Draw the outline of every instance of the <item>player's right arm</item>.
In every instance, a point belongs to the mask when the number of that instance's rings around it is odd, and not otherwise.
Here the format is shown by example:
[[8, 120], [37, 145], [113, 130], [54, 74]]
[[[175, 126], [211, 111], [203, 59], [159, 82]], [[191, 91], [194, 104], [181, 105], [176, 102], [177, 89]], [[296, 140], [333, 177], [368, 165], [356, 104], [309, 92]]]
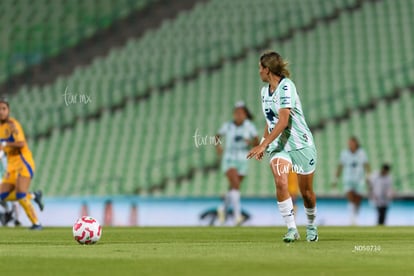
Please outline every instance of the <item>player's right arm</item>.
[[215, 136], [215, 148], [218, 156], [221, 157], [221, 156], [223, 152], [222, 142], [222, 138], [226, 133], [228, 129], [228, 123], [224, 123], [220, 128], [218, 132]]
[[366, 155], [364, 151], [364, 163], [363, 167], [364, 165], [364, 170], [366, 179], [369, 179], [369, 176], [371, 172], [371, 168], [369, 163], [368, 160], [367, 156]]
[[[263, 136], [260, 142], [260, 144], [267, 138], [269, 134], [267, 124], [267, 122], [265, 122], [264, 131]], [[258, 158], [259, 160], [263, 158], [264, 154], [265, 153], [262, 153], [258, 155]]]

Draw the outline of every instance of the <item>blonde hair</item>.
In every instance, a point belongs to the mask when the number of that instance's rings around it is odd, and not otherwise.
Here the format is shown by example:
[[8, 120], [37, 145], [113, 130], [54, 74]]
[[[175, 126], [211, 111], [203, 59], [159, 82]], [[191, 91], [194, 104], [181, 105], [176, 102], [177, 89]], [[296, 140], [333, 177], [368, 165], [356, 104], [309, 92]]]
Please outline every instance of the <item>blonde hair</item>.
[[275, 75], [279, 76], [280, 77], [289, 77], [290, 73], [287, 67], [288, 67], [288, 62], [282, 58], [280, 54], [274, 51], [265, 51], [260, 57], [260, 62], [262, 66], [262, 67], [267, 68]]

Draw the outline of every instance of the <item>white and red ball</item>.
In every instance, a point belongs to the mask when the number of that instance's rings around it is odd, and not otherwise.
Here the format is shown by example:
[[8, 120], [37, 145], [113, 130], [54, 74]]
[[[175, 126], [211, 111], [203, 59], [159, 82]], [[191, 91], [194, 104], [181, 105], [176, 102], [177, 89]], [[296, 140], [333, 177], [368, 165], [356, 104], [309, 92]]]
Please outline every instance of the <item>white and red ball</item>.
[[102, 235], [102, 228], [99, 223], [95, 218], [88, 216], [83, 216], [77, 220], [73, 226], [73, 236], [76, 241], [81, 244], [93, 244], [99, 241]]

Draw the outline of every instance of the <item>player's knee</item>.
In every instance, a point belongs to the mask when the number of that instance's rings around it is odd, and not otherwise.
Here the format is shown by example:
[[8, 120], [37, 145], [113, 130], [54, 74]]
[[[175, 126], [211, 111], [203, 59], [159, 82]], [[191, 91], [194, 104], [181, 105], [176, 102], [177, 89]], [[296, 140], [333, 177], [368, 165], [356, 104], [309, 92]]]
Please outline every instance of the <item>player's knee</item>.
[[280, 177], [275, 177], [275, 181], [276, 189], [279, 191], [284, 191], [288, 192], [288, 182], [287, 177], [279, 176]]
[[303, 200], [306, 202], [310, 203], [314, 201], [315, 195], [313, 191], [311, 190], [306, 190], [302, 192]]

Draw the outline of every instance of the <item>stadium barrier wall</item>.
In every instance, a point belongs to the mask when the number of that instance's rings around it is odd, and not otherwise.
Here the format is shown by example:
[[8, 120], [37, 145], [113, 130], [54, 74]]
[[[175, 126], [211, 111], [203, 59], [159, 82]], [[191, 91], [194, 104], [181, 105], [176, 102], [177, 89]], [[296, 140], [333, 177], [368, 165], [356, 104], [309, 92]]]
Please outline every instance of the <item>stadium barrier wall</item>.
[[[128, 196], [107, 196], [103, 197], [57, 197], [45, 199], [45, 210], [38, 214], [44, 226], [71, 226], [81, 215], [90, 215], [99, 220], [101, 224], [111, 226], [200, 226], [217, 225], [216, 210], [221, 203], [221, 198], [163, 198]], [[276, 226], [285, 225], [278, 211], [274, 198], [242, 198], [243, 213], [250, 218], [243, 225], [250, 226]], [[340, 226], [349, 225], [349, 211], [346, 199], [323, 198], [318, 200], [318, 214], [317, 221], [318, 225], [325, 225]], [[406, 200], [400, 199], [394, 201], [389, 208], [386, 225], [414, 225], [414, 200]], [[370, 226], [376, 224], [377, 216], [375, 207], [365, 199], [362, 204], [358, 221], [358, 225]], [[298, 199], [298, 206], [296, 219], [299, 225], [306, 225], [306, 219], [302, 205], [302, 201]], [[21, 209], [19, 214], [22, 225], [31, 225]], [[230, 217], [226, 224], [232, 226], [232, 218]]]

